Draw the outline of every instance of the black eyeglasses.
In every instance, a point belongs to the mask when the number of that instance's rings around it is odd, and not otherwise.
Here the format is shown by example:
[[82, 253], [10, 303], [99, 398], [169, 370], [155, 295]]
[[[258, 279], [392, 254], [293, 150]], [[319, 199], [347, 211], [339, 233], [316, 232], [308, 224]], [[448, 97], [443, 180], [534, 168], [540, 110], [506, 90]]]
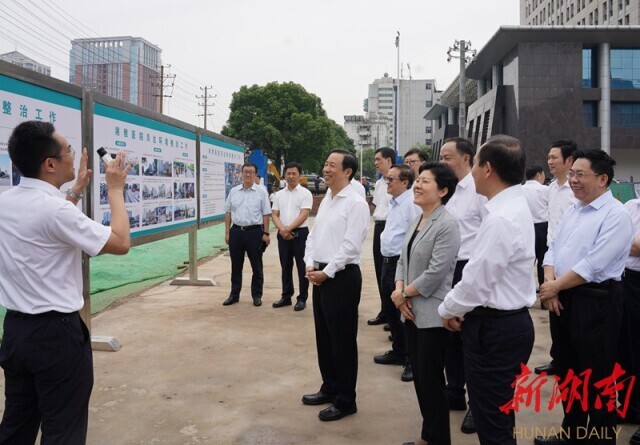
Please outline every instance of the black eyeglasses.
[[399, 180], [399, 178], [395, 178], [388, 176], [384, 176], [383, 179], [385, 182], [389, 183], [395, 180]]

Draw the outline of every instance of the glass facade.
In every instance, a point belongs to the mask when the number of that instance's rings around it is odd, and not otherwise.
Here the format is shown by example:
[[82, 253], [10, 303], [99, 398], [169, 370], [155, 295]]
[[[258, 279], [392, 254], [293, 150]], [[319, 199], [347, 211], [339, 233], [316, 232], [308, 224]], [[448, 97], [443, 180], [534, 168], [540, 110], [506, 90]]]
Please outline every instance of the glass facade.
[[595, 53], [594, 49], [590, 48], [584, 48], [582, 51], [582, 84], [583, 88], [597, 88], [596, 80], [597, 78], [595, 70], [596, 66]]
[[597, 127], [598, 105], [597, 101], [583, 101], [583, 127]]
[[611, 127], [640, 128], [640, 102], [611, 102]]
[[640, 88], [640, 49], [611, 49], [611, 88], [615, 88], [619, 89], [626, 88]]

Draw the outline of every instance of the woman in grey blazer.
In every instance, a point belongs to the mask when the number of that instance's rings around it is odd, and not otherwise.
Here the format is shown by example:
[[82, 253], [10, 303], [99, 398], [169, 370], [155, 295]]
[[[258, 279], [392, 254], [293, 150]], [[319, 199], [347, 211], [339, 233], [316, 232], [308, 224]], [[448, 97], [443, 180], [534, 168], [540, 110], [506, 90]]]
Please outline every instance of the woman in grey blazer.
[[430, 162], [422, 165], [414, 185], [414, 203], [420, 207], [423, 213], [408, 228], [404, 239], [403, 250], [397, 265], [396, 278], [396, 288], [391, 297], [404, 318], [408, 353], [413, 368], [414, 384], [423, 420], [421, 438], [404, 445], [450, 445], [449, 410], [444, 374], [444, 368], [449, 332], [443, 327], [437, 308], [451, 287], [452, 280], [460, 239], [457, 220], [447, 212], [444, 205], [453, 194], [458, 181], [451, 168], [442, 163]]

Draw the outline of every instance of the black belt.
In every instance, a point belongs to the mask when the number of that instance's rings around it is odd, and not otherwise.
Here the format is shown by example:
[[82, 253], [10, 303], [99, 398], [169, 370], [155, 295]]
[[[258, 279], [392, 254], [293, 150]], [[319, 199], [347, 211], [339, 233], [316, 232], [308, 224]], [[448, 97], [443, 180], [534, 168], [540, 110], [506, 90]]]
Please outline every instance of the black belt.
[[383, 262], [386, 263], [397, 263], [400, 257], [398, 254], [397, 256], [387, 257], [383, 256]]
[[472, 310], [469, 314], [481, 317], [500, 317], [518, 314], [529, 310], [525, 307], [519, 309], [511, 310], [502, 310], [488, 307], [478, 306]]
[[[6, 313], [8, 316], [20, 318], [41, 318], [49, 316], [62, 315], [71, 315], [68, 313], [64, 313], [56, 311], [49, 311], [41, 313], [35, 314], [25, 313], [13, 310], [7, 309]], [[71, 314], [76, 313], [75, 311]]]
[[376, 220], [374, 221], [375, 225], [384, 225], [386, 224], [386, 220]]
[[235, 224], [233, 224], [232, 228], [238, 228], [243, 231], [259, 229], [263, 227], [263, 225], [261, 224], [244, 226], [240, 226]]
[[631, 278], [640, 279], [640, 273], [639, 271], [635, 271], [627, 268], [625, 268], [623, 275], [625, 277]]
[[[315, 262], [314, 260], [314, 269], [317, 270], [323, 270], [329, 264], [327, 263]], [[343, 270], [348, 270], [353, 268], [358, 267], [358, 264], [346, 264]]]
[[599, 283], [591, 282], [586, 283], [576, 287], [574, 289], [584, 288], [591, 289], [604, 290], [608, 290], [612, 288], [612, 287], [621, 283], [621, 281], [612, 279], [609, 279]]

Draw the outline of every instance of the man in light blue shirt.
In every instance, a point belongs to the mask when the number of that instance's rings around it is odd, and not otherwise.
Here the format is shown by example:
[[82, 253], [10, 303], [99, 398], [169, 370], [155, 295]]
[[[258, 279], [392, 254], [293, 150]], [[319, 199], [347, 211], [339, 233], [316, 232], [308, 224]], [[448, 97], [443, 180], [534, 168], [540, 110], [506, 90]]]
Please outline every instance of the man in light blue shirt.
[[257, 166], [247, 161], [242, 168], [242, 184], [236, 186], [231, 189], [225, 203], [225, 241], [229, 246], [232, 265], [231, 280], [231, 291], [229, 296], [222, 304], [227, 306], [238, 302], [242, 285], [242, 274], [245, 252], [248, 256], [252, 269], [251, 292], [254, 306], [260, 306], [262, 302], [263, 284], [264, 280], [263, 273], [262, 253], [270, 242], [269, 231], [271, 207], [266, 188], [255, 183], [257, 175]]
[[534, 439], [534, 445], [556, 445], [574, 442], [577, 437], [601, 437], [600, 443], [615, 443], [616, 410], [609, 411], [605, 402], [598, 410], [596, 400], [602, 390], [593, 385], [613, 374], [623, 306], [621, 278], [632, 243], [634, 231], [631, 218], [620, 202], [616, 200], [608, 189], [613, 178], [615, 161], [602, 150], [575, 151], [573, 165], [567, 175], [570, 186], [577, 200], [566, 212], [561, 220], [555, 239], [551, 243], [543, 263], [545, 279], [540, 292], [540, 299], [557, 319], [560, 334], [554, 341], [558, 348], [558, 376], [564, 380], [571, 369], [577, 375], [590, 371], [589, 386], [585, 390], [588, 394], [588, 411], [584, 412], [580, 403], [566, 404], [563, 425], [564, 438], [552, 437]]
[[374, 356], [374, 362], [380, 364], [393, 364], [405, 366], [401, 379], [408, 382], [413, 380], [412, 369], [407, 357], [405, 334], [398, 310], [390, 298], [395, 286], [396, 265], [401, 253], [405, 234], [408, 227], [422, 212], [420, 208], [413, 203], [413, 194], [412, 187], [414, 180], [414, 173], [409, 165], [392, 165], [383, 179], [386, 183], [387, 191], [391, 196], [386, 223], [380, 237], [380, 250], [382, 257], [382, 264], [380, 284], [380, 289], [384, 316], [389, 324], [393, 341], [391, 350], [382, 355]]

